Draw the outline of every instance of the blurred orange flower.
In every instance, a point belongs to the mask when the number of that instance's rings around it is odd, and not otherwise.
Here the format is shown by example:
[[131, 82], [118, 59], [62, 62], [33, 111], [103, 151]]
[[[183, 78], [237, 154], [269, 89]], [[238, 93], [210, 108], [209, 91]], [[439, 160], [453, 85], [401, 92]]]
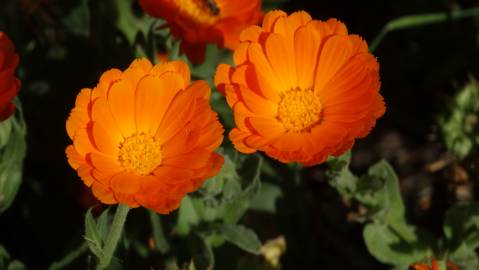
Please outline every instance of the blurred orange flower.
[[18, 55], [15, 51], [14, 45], [8, 37], [2, 32], [0, 32], [0, 122], [6, 119], [12, 115], [15, 109], [15, 105], [11, 102], [17, 94], [20, 88], [20, 81], [15, 77], [14, 73], [19, 61]]
[[[418, 263], [414, 264], [411, 266], [412, 270], [440, 270], [439, 265], [439, 264], [435, 258], [434, 258], [432, 259], [431, 260], [431, 266], [430, 266], [426, 263]], [[458, 266], [457, 266], [453, 263], [451, 261], [447, 261], [446, 266], [447, 270], [460, 270]]]
[[379, 66], [374, 56], [370, 54], [366, 43], [358, 35], [349, 35], [345, 25], [333, 18], [325, 22], [313, 20], [308, 13], [301, 11], [288, 15], [281, 11], [273, 11], [265, 14], [262, 27], [252, 26], [242, 32], [240, 38], [241, 43], [234, 53], [235, 68], [225, 64], [219, 64], [214, 81], [218, 90], [225, 94], [229, 106], [233, 109], [236, 126], [229, 135], [237, 150], [247, 154], [259, 150], [282, 162], [299, 162], [306, 166], [310, 166], [324, 162], [329, 155], [339, 156], [352, 147], [356, 138], [365, 137], [385, 111], [383, 99], [379, 92]]
[[117, 69], [109, 70], [103, 74], [97, 86], [92, 89], [82, 89], [77, 98], [66, 124], [68, 135], [74, 141], [66, 150], [69, 163], [77, 172], [86, 185], [90, 187], [97, 198], [104, 203], [109, 204], [123, 203], [133, 207], [141, 206], [153, 209], [159, 213], [167, 213], [177, 208], [185, 194], [194, 191], [208, 178], [218, 173], [223, 163], [223, 157], [213, 152], [222, 142], [223, 128], [209, 105], [210, 89], [205, 81], [197, 81], [191, 84], [189, 68], [185, 63], [178, 61], [164, 63], [154, 66], [146, 59], [135, 60], [124, 72]]
[[189, 59], [194, 63], [203, 63], [205, 55], [205, 47], [207, 43], [213, 43], [220, 47], [232, 49], [236, 48], [239, 42], [239, 35], [242, 30], [249, 25], [256, 24], [260, 19], [262, 15], [261, 8], [261, 0], [140, 0], [139, 2], [145, 12], [155, 17], [159, 17], [166, 20], [171, 30], [172, 35], [181, 39], [181, 52], [186, 53]]

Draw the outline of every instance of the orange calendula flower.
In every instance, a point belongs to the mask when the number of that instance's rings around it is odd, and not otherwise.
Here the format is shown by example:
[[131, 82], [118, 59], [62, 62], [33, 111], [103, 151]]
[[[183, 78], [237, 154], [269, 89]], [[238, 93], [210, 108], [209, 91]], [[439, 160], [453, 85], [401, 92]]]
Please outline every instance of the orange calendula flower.
[[0, 32], [0, 122], [6, 119], [12, 115], [15, 109], [15, 107], [12, 101], [17, 94], [20, 88], [20, 81], [15, 77], [14, 73], [19, 61], [18, 55], [15, 51], [14, 45], [6, 35], [2, 32]]
[[117, 69], [109, 70], [103, 74], [97, 86], [92, 89], [82, 89], [77, 97], [75, 105], [66, 124], [68, 135], [74, 141], [66, 150], [69, 163], [77, 172], [86, 185], [91, 187], [94, 195], [102, 202], [108, 204], [122, 203], [134, 207], [141, 206], [153, 209], [160, 213], [167, 213], [177, 208], [185, 194], [194, 191], [208, 178], [217, 174], [223, 163], [223, 157], [213, 152], [221, 143], [223, 129], [217, 118], [217, 114], [211, 110], [209, 103], [210, 89], [205, 81], [197, 81], [191, 84], [189, 69], [185, 63], [178, 61], [164, 63], [154, 66], [146, 59], [135, 60], [124, 72]]
[[205, 53], [205, 45], [208, 43], [213, 43], [220, 47], [232, 49], [236, 48], [239, 42], [239, 35], [242, 30], [250, 25], [256, 24], [260, 19], [262, 15], [261, 8], [261, 0], [140, 0], [139, 2], [144, 11], [153, 16], [162, 18], [166, 20], [171, 30], [172, 35], [181, 39], [181, 52], [186, 53], [189, 59], [194, 63], [200, 63], [204, 61]]
[[345, 25], [335, 19], [331, 19], [325, 22], [313, 20], [308, 13], [301, 11], [288, 15], [281, 11], [273, 11], [265, 14], [262, 27], [252, 26], [242, 32], [240, 38], [241, 43], [234, 53], [235, 68], [225, 64], [218, 65], [215, 80], [218, 90], [225, 94], [229, 106], [233, 109], [236, 126], [229, 135], [237, 150], [247, 154], [259, 150], [282, 162], [300, 162], [306, 166], [310, 166], [321, 163], [330, 155], [339, 156], [352, 147], [356, 138], [365, 137], [385, 111], [383, 99], [379, 92], [379, 67], [375, 57], [368, 52], [367, 44], [357, 35], [349, 35]]
[[[438, 261], [434, 258], [430, 260], [432, 261], [431, 262], [430, 266], [426, 263], [417, 263], [412, 265], [411, 268], [413, 270], [440, 270]], [[460, 270], [458, 266], [457, 266], [453, 263], [451, 261], [447, 261], [446, 266], [447, 270]]]

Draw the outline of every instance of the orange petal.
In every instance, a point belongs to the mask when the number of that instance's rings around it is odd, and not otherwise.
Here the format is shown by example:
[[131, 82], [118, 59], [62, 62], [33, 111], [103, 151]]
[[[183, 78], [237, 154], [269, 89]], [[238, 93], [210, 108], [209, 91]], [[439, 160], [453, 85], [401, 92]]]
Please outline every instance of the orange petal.
[[270, 86], [278, 92], [289, 90], [288, 85], [278, 78], [276, 74], [273, 70], [269, 62], [264, 54], [260, 45], [255, 43], [254, 43], [249, 46], [248, 51], [248, 57], [251, 62], [254, 66], [259, 78], [265, 79]]
[[168, 72], [167, 73], [163, 73], [161, 77], [148, 76], [143, 78], [138, 85], [135, 97], [135, 106], [136, 114], [137, 132], [143, 132], [147, 134], [155, 133], [157, 130], [175, 95], [183, 88], [181, 76], [176, 73]]
[[[277, 34], [271, 33], [267, 38], [265, 42], [265, 48], [268, 59], [271, 66], [277, 77], [283, 84], [286, 88], [285, 90], [293, 89], [298, 86], [297, 81], [295, 64], [293, 42], [288, 40], [284, 37]], [[287, 19], [285, 18], [279, 18], [278, 23]]]
[[324, 87], [330, 80], [338, 71], [351, 56], [352, 52], [352, 46], [347, 36], [333, 36], [327, 40], [322, 49], [320, 53], [318, 66], [314, 84], [314, 90], [317, 95], [320, 95], [320, 92], [323, 91]]
[[130, 194], [134, 193], [138, 191], [140, 187], [140, 183], [141, 177], [127, 172], [123, 172], [116, 175], [111, 178], [111, 188], [116, 192], [128, 194]]
[[168, 110], [163, 118], [159, 127], [157, 131], [156, 136], [160, 142], [166, 142], [180, 130], [191, 118], [196, 106], [196, 100], [191, 98], [191, 92], [189, 88], [180, 92], [173, 100]]
[[123, 81], [119, 81], [112, 86], [108, 94], [108, 101], [111, 114], [116, 121], [115, 121], [120, 129], [124, 137], [127, 137], [135, 133], [136, 133], [135, 114], [134, 106], [135, 98], [135, 89], [130, 87], [130, 83]]
[[251, 117], [247, 119], [247, 121], [256, 132], [262, 136], [272, 140], [284, 134], [286, 131], [283, 126], [276, 118], [255, 117]]
[[286, 17], [287, 15], [284, 11], [278, 10], [272, 10], [264, 15], [262, 24], [263, 28], [264, 29], [269, 32], [272, 32], [273, 30], [274, 25], [278, 19], [282, 17]]
[[321, 43], [319, 32], [315, 31], [314, 27], [310, 24], [306, 26], [299, 28], [296, 32], [294, 36], [295, 51], [296, 69], [298, 81], [298, 86], [302, 89], [311, 89], [313, 85], [315, 72], [318, 59], [319, 48]]
[[173, 61], [169, 62], [163, 63], [154, 66], [150, 73], [151, 75], [158, 76], [158, 77], [165, 73], [169, 72], [173, 72], [177, 73], [181, 76], [184, 88], [185, 87], [189, 84], [190, 80], [190, 71], [188, 66], [185, 62], [181, 61]]
[[92, 186], [92, 191], [94, 196], [103, 203], [108, 204], [114, 204], [118, 203], [116, 199], [114, 198], [112, 190], [109, 187], [105, 186], [98, 182], [94, 182]]
[[122, 142], [123, 138], [119, 132], [115, 132], [115, 130], [107, 130], [99, 123], [94, 122], [92, 125], [92, 133], [93, 141], [98, 150], [106, 154], [116, 156], [119, 150], [119, 144]]
[[256, 152], [256, 150], [247, 146], [244, 141], [247, 137], [251, 135], [251, 133], [242, 131], [236, 128], [235, 128], [230, 131], [229, 135], [229, 139], [231, 140], [234, 145], [235, 149], [243, 153], [248, 154]]
[[79, 154], [76, 150], [73, 145], [70, 145], [65, 149], [68, 161], [72, 168], [76, 170], [81, 165], [85, 163], [85, 161], [84, 157]]

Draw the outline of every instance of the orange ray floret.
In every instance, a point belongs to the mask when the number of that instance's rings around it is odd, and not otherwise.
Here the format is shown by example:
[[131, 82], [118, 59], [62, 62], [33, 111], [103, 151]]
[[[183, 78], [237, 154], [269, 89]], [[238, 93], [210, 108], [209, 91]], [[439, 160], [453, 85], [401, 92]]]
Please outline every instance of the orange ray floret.
[[[438, 261], [434, 258], [433, 259], [432, 257], [430, 266], [426, 263], [416, 263], [411, 266], [411, 270], [440, 270]], [[446, 265], [447, 270], [460, 270], [459, 267], [452, 262], [447, 260]]]
[[18, 55], [15, 51], [14, 45], [6, 35], [2, 32], [0, 32], [0, 122], [6, 119], [12, 115], [15, 109], [15, 107], [12, 101], [17, 94], [20, 88], [20, 81], [15, 77], [14, 73], [19, 61]]
[[123, 72], [117, 69], [109, 70], [102, 75], [96, 88], [81, 90], [77, 97], [75, 106], [72, 110], [66, 124], [67, 132], [73, 143], [65, 149], [69, 163], [77, 171], [79, 176], [99, 200], [107, 204], [123, 203], [133, 207], [141, 206], [153, 209], [159, 213], [167, 213], [177, 208], [181, 200], [186, 194], [195, 190], [208, 178], [217, 174], [223, 163], [223, 157], [213, 152], [222, 143], [223, 129], [209, 104], [210, 88], [205, 81], [190, 82], [189, 66], [179, 61], [168, 62], [153, 66], [147, 59], [140, 59], [135, 61]]
[[312, 19], [308, 13], [301, 11], [288, 15], [281, 11], [271, 11], [264, 16], [262, 27], [252, 26], [241, 32], [239, 47], [234, 51], [235, 68], [225, 64], [219, 64], [215, 78], [215, 83], [219, 91], [226, 95], [227, 102], [234, 112], [236, 127], [230, 132], [229, 137], [237, 149], [244, 153], [251, 153], [259, 150], [282, 162], [299, 162], [306, 166], [310, 166], [324, 162], [329, 155], [339, 156], [352, 147], [356, 139], [365, 137], [385, 111], [383, 99], [379, 92], [379, 66], [374, 56], [370, 54], [366, 43], [358, 35], [349, 35], [345, 25], [333, 18], [325, 22]]
[[181, 39], [181, 51], [187, 54], [188, 58], [194, 63], [200, 63], [204, 61], [206, 44], [211, 43], [223, 48], [235, 49], [239, 43], [239, 35], [242, 30], [248, 26], [255, 24], [260, 20], [262, 15], [261, 8], [261, 0], [140, 0], [139, 2], [145, 12], [155, 17], [159, 17], [166, 20], [173, 36]]

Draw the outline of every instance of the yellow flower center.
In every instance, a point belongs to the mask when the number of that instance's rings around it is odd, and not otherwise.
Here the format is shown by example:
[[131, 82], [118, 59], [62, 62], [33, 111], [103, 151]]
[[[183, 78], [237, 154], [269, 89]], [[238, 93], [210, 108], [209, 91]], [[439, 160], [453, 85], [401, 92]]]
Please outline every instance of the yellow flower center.
[[120, 145], [118, 159], [122, 166], [128, 171], [138, 175], [148, 175], [153, 171], [161, 164], [162, 160], [161, 144], [152, 136], [142, 133], [129, 136]]
[[213, 24], [217, 19], [217, 17], [220, 11], [215, 1], [213, 0], [176, 0], [176, 1], [181, 13], [186, 15], [195, 21], [201, 24]]
[[320, 115], [322, 108], [319, 98], [314, 93], [311, 89], [304, 90], [297, 88], [288, 91], [283, 94], [279, 103], [278, 109], [277, 118], [288, 131], [300, 132], [307, 131], [316, 123], [320, 120]]

